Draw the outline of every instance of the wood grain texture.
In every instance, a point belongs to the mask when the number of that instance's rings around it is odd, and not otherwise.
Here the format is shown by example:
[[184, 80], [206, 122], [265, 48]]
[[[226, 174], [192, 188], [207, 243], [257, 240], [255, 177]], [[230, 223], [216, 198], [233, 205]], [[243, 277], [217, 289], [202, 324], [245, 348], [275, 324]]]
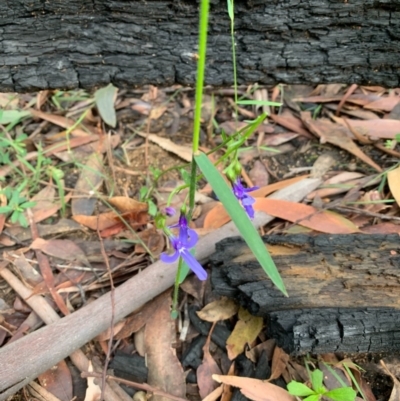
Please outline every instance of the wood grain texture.
[[343, 235], [330, 235], [322, 234], [314, 236], [313, 235], [267, 236], [263, 239], [272, 255], [289, 293], [289, 297], [285, 297], [274, 287], [241, 239], [229, 238], [217, 244], [217, 251], [212, 257], [212, 283], [216, 292], [236, 299], [252, 313], [267, 318], [269, 332], [287, 351], [296, 353], [345, 351], [350, 352], [382, 351], [400, 348], [400, 243], [398, 235], [365, 235], [361, 234]]
[[[9, 0], [0, 4], [0, 90], [21, 92], [50, 88], [90, 88], [112, 83], [120, 87], [148, 84], [163, 85], [195, 83], [197, 54], [198, 4], [195, 0], [146, 0], [76, 0], [65, 2], [61, 0]], [[376, 84], [395, 88], [400, 82], [399, 40], [400, 36], [400, 0], [354, 0], [350, 1], [310, 0], [236, 0], [235, 15], [238, 80], [242, 84], [258, 82], [262, 84], [339, 82], [344, 83]], [[206, 83], [214, 85], [231, 85], [233, 80], [231, 49], [230, 24], [226, 9], [226, 0], [213, 0], [211, 10], [207, 60]]]

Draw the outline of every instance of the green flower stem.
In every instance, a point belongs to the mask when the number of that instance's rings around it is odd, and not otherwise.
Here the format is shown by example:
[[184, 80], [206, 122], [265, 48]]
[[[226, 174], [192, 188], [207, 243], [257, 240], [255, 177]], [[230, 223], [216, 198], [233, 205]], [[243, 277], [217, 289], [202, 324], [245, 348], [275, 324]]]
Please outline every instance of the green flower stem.
[[191, 220], [195, 205], [195, 199], [196, 185], [197, 179], [196, 175], [197, 169], [197, 165], [195, 161], [194, 157], [192, 158], [191, 169], [191, 175], [189, 191], [189, 208], [188, 219]]
[[180, 279], [183, 262], [182, 258], [180, 256], [178, 263], [177, 273], [176, 275], [174, 287], [173, 297], [172, 301], [171, 316], [175, 320], [178, 316], [178, 297], [179, 291]]
[[193, 153], [197, 152], [199, 147], [200, 131], [200, 125], [202, 101], [204, 82], [205, 65], [207, 41], [208, 22], [209, 8], [209, 0], [202, 0], [201, 4], [201, 8], [199, 32], [199, 58], [198, 62], [196, 86], [195, 103], [194, 128], [193, 129]]
[[232, 50], [233, 67], [234, 89], [235, 105], [236, 119], [237, 121], [238, 115], [238, 109], [237, 111], [238, 105], [237, 83], [237, 77], [236, 56], [235, 42], [234, 27], [234, 0], [228, 0], [228, 12], [230, 19], [231, 34]]

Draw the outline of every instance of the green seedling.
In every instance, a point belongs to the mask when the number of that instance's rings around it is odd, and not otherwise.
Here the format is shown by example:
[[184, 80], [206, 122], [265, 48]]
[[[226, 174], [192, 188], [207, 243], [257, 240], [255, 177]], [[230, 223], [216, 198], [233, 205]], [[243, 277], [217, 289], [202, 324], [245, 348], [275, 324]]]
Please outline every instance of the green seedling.
[[30, 202], [24, 197], [23, 197], [18, 189], [13, 189], [10, 187], [6, 187], [1, 193], [6, 196], [8, 202], [7, 206], [0, 207], [0, 214], [5, 214], [9, 216], [11, 215], [10, 221], [14, 224], [17, 223], [24, 227], [28, 227], [28, 222], [24, 214], [27, 209], [35, 206], [35, 202]]
[[287, 386], [288, 392], [292, 395], [299, 397], [302, 397], [303, 401], [318, 401], [325, 397], [331, 400], [338, 401], [354, 401], [356, 397], [356, 392], [353, 388], [349, 387], [342, 387], [327, 391], [323, 384], [323, 372], [319, 368], [310, 373], [311, 388], [304, 384], [296, 381], [291, 381]]
[[48, 167], [47, 172], [48, 176], [52, 178], [55, 182], [57, 187], [60, 199], [61, 205], [61, 213], [62, 217], [65, 217], [66, 213], [66, 209], [65, 194], [64, 185], [63, 181], [64, 175], [63, 171], [59, 169], [52, 166]]
[[153, 201], [151, 198], [152, 190], [153, 189], [146, 186], [142, 186], [139, 191], [139, 200], [142, 202], [146, 202], [148, 205], [148, 214], [153, 217], [157, 215], [157, 206]]

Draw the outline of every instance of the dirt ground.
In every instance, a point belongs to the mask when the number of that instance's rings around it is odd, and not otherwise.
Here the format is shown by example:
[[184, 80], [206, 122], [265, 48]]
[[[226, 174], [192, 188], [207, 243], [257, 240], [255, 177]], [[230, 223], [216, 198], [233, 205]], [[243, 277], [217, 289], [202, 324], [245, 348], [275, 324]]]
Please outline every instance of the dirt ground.
[[[62, 317], [59, 302], [73, 312], [110, 290], [109, 268], [113, 271], [114, 285], [118, 286], [152, 263], [165, 250], [166, 239], [155, 226], [155, 210], [163, 210], [172, 191], [183, 183], [188, 170], [193, 122], [193, 91], [187, 88], [157, 88], [151, 87], [120, 93], [115, 103], [117, 122], [115, 129], [107, 126], [93, 103], [89, 102], [93, 94], [51, 91], [25, 95], [0, 94], [0, 104], [8, 110], [27, 110], [32, 113], [21, 118], [4, 134], [14, 145], [1, 141], [0, 146], [8, 150], [10, 161], [2, 160], [0, 164], [1, 187], [17, 189], [22, 182], [21, 196], [37, 202], [29, 221], [39, 227], [40, 234], [47, 242], [39, 246], [33, 230], [11, 222], [11, 213], [4, 213], [0, 228], [3, 259], [10, 269], [32, 291], [45, 297]], [[361, 87], [349, 95], [345, 86], [321, 85], [317, 88], [305, 87], [286, 88], [283, 108], [263, 108], [271, 117], [250, 136], [238, 158], [243, 166], [242, 181], [248, 186], [264, 188], [307, 174], [320, 177], [326, 186], [337, 189], [331, 193], [321, 192], [304, 201], [307, 206], [319, 208], [330, 203], [343, 208], [334, 210], [345, 220], [334, 223], [336, 232], [351, 233], [348, 227], [381, 234], [400, 232], [398, 220], [400, 193], [392, 188], [397, 179], [386, 172], [396, 169], [400, 154], [396, 137], [400, 122], [395, 116], [400, 106], [400, 91]], [[232, 127], [258, 117], [263, 107], [240, 107], [236, 118], [231, 92], [215, 89], [209, 91], [204, 101], [201, 142], [202, 151], [207, 151], [223, 142], [222, 130], [232, 136]], [[0, 275], [0, 352], [10, 339], [24, 337], [41, 325], [40, 321], [23, 327], [32, 310]], [[368, 401], [389, 399], [394, 381], [379, 368], [380, 359], [392, 357], [391, 371], [396, 370], [399, 349], [389, 353], [340, 355], [339, 360], [348, 358], [364, 369], [365, 386], [376, 396], [366, 396]], [[174, 347], [185, 372], [187, 397], [192, 400], [204, 398], [207, 380], [189, 364], [185, 365], [181, 359], [200, 333], [194, 329], [189, 330], [184, 340], [178, 340], [180, 328], [174, 327]], [[117, 351], [130, 355], [142, 355], [142, 347], [157, 339], [145, 339], [144, 323], [137, 331], [131, 318], [123, 321], [128, 334], [117, 336], [112, 343], [111, 361], [116, 373]], [[207, 223], [207, 216], [218, 204], [215, 194], [202, 179], [198, 189], [194, 226], [201, 236], [217, 228]], [[192, 279], [182, 287], [179, 306], [183, 317], [187, 305], [202, 308], [215, 300], [210, 282], [202, 285]], [[84, 397], [85, 381], [70, 367], [75, 386], [62, 395], [56, 378], [53, 386], [46, 387], [47, 376], [39, 377], [39, 383], [63, 401]], [[278, 218], [263, 228], [262, 233], [319, 232], [314, 226], [298, 224], [283, 215], [277, 214]], [[37, 258], [38, 249], [50, 260], [52, 278], [38, 281], [16, 262], [21, 257], [28, 261], [32, 270], [43, 274]], [[110, 336], [105, 335], [85, 346], [85, 352], [104, 366]], [[225, 351], [211, 342], [209, 356], [223, 373], [233, 372]], [[71, 134], [69, 145], [58, 151], [45, 151], [43, 173], [35, 169], [42, 163], [34, 152], [65, 140]], [[276, 88], [240, 88], [241, 95], [250, 98], [267, 94], [270, 100], [278, 93]], [[170, 197], [173, 206], [178, 207], [186, 200], [187, 189]], [[144, 319], [149, 324], [162, 313], [155, 305]], [[252, 348], [268, 340], [261, 331], [246, 349]], [[18, 153], [14, 141], [24, 133], [25, 152]], [[65, 173], [62, 179], [63, 193], [53, 174], [55, 168]], [[20, 173], [6, 167], [22, 158], [30, 165], [19, 163]], [[33, 394], [31, 389], [17, 393], [12, 399], [25, 399]], [[227, 326], [231, 331], [238, 318], [235, 314], [228, 318]], [[284, 387], [285, 366], [275, 382]], [[54, 300], [49, 285], [50, 281], [62, 300]], [[70, 132], [66, 131], [83, 113], [87, 114]], [[349, 120], [371, 123], [363, 125], [349, 127]], [[330, 229], [321, 219], [319, 228], [328, 234]], [[4, 206], [12, 200], [1, 194], [0, 202]], [[100, 246], [100, 236], [106, 245], [104, 254]], [[374, 185], [366, 184], [367, 177], [376, 180]], [[150, 376], [152, 363], [157, 368], [157, 363], [151, 361], [147, 367]], [[153, 381], [154, 388], [162, 386], [162, 382]], [[103, 262], [105, 253], [109, 261], [109, 267]], [[341, 174], [342, 180], [328, 182]], [[201, 349], [198, 358], [205, 363]], [[11, 121], [3, 121], [5, 127]]]

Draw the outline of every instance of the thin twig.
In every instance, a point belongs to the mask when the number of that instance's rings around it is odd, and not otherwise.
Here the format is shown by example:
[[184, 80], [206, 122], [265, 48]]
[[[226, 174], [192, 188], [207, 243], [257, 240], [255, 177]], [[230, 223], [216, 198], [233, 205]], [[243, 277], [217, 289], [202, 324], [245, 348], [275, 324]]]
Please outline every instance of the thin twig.
[[109, 275], [110, 285], [111, 316], [110, 323], [110, 335], [106, 357], [102, 374], [102, 384], [101, 388], [102, 388], [101, 400], [104, 400], [104, 393], [106, 378], [106, 373], [107, 371], [111, 353], [113, 337], [114, 337], [114, 331], [115, 309], [115, 289], [111, 269], [108, 257], [105, 250], [103, 239], [100, 234], [99, 224], [97, 224], [97, 234], [100, 242], [101, 252], [102, 255], [107, 268], [107, 271]]
[[346, 207], [333, 207], [330, 209], [335, 210], [347, 213], [355, 213], [381, 219], [384, 220], [391, 220], [400, 221], [400, 217], [392, 216], [376, 213], [361, 209], [352, 207], [344, 206]]

